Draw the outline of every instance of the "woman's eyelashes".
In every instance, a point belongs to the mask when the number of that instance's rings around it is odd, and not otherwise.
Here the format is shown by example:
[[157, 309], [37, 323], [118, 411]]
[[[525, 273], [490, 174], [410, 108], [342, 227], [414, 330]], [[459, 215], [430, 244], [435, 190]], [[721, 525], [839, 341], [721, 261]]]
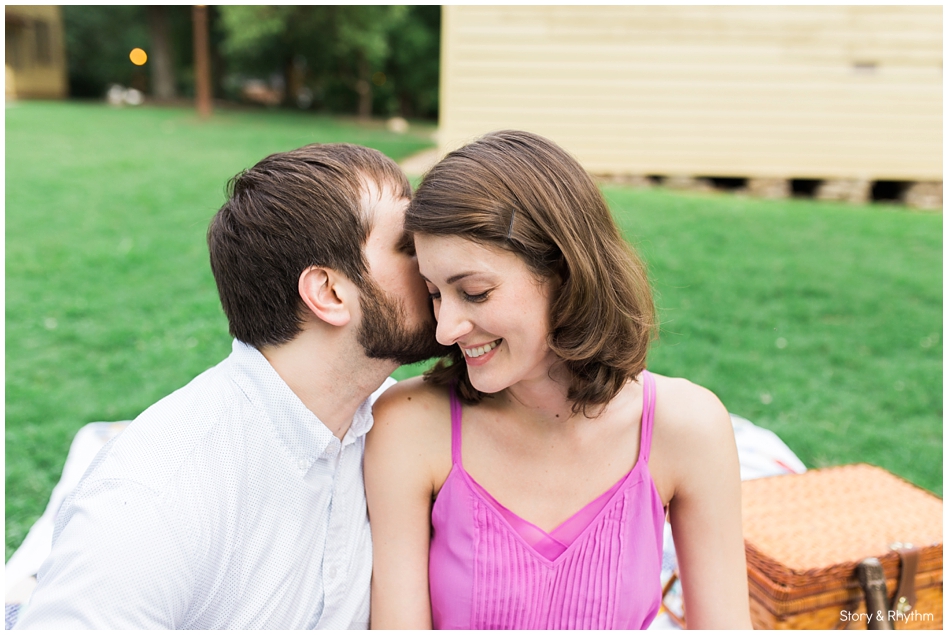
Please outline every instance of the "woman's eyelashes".
[[462, 291], [461, 293], [463, 298], [468, 302], [477, 303], [483, 302], [487, 300], [490, 292], [486, 291], [478, 294], [469, 294]]
[[[480, 303], [486, 301], [490, 295], [490, 290], [475, 294], [470, 294], [464, 291], [460, 291], [460, 295], [464, 301], [474, 303]], [[428, 295], [429, 295], [429, 299], [433, 301], [441, 299], [441, 292], [437, 290], [429, 290]]]

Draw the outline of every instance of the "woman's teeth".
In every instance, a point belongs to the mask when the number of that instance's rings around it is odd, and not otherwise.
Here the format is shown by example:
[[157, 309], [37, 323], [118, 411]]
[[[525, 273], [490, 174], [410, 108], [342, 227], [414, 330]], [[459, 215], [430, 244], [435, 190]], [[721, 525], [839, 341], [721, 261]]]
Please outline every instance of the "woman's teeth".
[[464, 353], [468, 357], [474, 358], [479, 357], [489, 352], [495, 348], [499, 344], [501, 340], [497, 340], [495, 341], [483, 346], [470, 349], [463, 349]]

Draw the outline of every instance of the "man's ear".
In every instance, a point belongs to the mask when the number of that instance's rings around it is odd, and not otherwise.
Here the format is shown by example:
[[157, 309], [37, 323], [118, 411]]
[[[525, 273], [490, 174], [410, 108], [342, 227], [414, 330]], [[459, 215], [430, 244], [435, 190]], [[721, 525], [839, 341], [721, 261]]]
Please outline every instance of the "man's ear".
[[299, 279], [299, 293], [302, 300], [315, 316], [327, 323], [334, 326], [344, 326], [351, 320], [351, 314], [349, 308], [350, 304], [353, 300], [354, 285], [346, 278], [334, 270], [322, 267], [312, 266], [302, 272]]

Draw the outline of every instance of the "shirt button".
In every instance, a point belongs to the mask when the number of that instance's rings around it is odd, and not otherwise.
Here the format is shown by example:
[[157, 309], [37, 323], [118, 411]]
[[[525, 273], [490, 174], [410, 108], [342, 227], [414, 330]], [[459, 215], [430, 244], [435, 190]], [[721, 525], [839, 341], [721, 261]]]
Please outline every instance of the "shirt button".
[[298, 462], [298, 466], [300, 470], [306, 470], [308, 466], [307, 467], [307, 463], [305, 460], [301, 460]]
[[328, 574], [330, 579], [334, 579], [336, 577], [337, 571], [336, 566], [331, 566], [328, 572]]

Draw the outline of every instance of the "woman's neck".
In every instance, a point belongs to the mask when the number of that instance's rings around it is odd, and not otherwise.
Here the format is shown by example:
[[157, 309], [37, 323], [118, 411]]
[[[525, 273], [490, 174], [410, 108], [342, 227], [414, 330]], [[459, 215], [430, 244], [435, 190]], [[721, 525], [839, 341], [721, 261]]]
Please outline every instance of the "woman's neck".
[[551, 366], [548, 373], [541, 377], [523, 380], [507, 388], [504, 392], [506, 397], [502, 406], [519, 421], [529, 425], [537, 425], [546, 428], [553, 426], [557, 427], [586, 418], [582, 413], [573, 414], [573, 402], [567, 398], [570, 384], [569, 371], [559, 363]]

